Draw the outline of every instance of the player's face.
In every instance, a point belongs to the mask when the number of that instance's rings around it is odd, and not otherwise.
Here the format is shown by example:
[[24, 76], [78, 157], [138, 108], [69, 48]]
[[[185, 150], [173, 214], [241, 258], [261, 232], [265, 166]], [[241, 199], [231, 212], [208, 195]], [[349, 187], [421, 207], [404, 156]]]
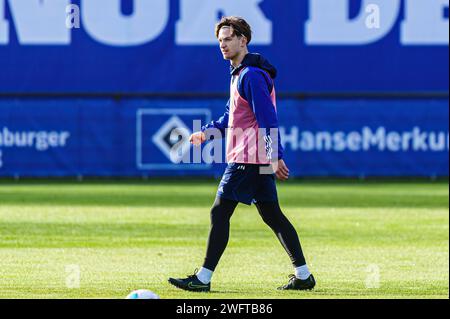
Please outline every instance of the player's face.
[[234, 33], [232, 28], [228, 27], [224, 27], [220, 30], [218, 39], [220, 46], [221, 51], [225, 60], [232, 60], [237, 57], [240, 53], [245, 47], [245, 37], [237, 37]]

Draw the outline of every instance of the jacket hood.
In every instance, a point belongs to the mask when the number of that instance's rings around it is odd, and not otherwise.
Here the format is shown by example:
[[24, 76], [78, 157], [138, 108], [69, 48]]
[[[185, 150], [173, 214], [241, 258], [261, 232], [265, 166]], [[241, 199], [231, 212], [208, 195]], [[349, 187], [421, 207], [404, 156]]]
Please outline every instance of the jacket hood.
[[253, 67], [257, 67], [264, 70], [269, 73], [272, 79], [275, 79], [277, 75], [277, 69], [265, 58], [262, 55], [254, 53], [248, 53], [244, 58], [241, 64], [236, 68], [235, 69], [232, 65], [231, 68], [231, 75], [235, 75], [239, 73], [238, 72], [244, 68], [249, 66]]

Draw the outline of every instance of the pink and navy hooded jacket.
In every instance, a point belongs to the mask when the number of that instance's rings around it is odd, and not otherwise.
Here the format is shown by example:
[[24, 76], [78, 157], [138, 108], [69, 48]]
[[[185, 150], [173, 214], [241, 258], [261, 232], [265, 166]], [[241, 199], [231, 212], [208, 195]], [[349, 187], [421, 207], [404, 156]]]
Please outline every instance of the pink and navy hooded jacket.
[[[219, 129], [223, 135], [227, 135], [227, 144], [226, 155], [228, 163], [256, 164], [267, 164], [273, 161], [273, 139], [278, 140], [278, 159], [282, 159], [283, 151], [279, 134], [274, 81], [277, 71], [262, 55], [248, 53], [241, 64], [235, 68], [231, 67], [230, 99], [226, 106], [226, 111], [221, 118], [202, 127], [202, 131], [208, 136], [207, 129]], [[277, 129], [276, 131], [272, 130], [272, 135], [275, 131], [278, 137], [271, 136], [271, 129]]]

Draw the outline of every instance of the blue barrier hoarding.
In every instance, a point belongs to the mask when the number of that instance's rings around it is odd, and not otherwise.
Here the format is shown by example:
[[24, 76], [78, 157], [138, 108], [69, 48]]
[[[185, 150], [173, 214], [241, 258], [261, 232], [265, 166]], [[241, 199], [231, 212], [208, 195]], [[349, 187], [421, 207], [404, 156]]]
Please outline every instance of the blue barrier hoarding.
[[[206, 148], [188, 151], [191, 164], [171, 158], [170, 149], [183, 140], [178, 136], [187, 136], [200, 125], [196, 120], [202, 123], [217, 118], [223, 113], [225, 101], [221, 99], [166, 100], [134, 99], [115, 100], [102, 98], [77, 100], [61, 98], [57, 99], [0, 99], [0, 176], [213, 176], [219, 176], [223, 170], [224, 164], [210, 163], [211, 158], [195, 162], [196, 156]], [[448, 121], [448, 99], [425, 100], [389, 100], [379, 99], [367, 100], [325, 99], [299, 100], [281, 99], [278, 104], [281, 136], [285, 149], [285, 159], [293, 176], [448, 176], [449, 128]], [[171, 135], [175, 128], [177, 134]]]
[[262, 53], [279, 69], [278, 92], [291, 93], [380, 93], [448, 92], [448, 45], [449, 41], [448, 0], [307, 0], [303, 1], [251, 0], [154, 0], [150, 1], [96, 0], [26, 0], [0, 0], [0, 93], [156, 93], [225, 93], [228, 82], [227, 69], [228, 63], [223, 61], [214, 34], [214, 25], [221, 15], [241, 15], [248, 19], [254, 31], [250, 50]]

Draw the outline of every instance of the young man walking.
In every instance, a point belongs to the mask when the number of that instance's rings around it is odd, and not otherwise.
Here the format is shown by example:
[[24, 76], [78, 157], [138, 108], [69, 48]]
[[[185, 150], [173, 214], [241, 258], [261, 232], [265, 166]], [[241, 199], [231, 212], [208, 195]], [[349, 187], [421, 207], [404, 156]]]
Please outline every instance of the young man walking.
[[[224, 115], [219, 119], [203, 127], [201, 132], [194, 133], [190, 139], [191, 143], [197, 146], [205, 142], [214, 130], [219, 130], [222, 136], [227, 135], [227, 167], [219, 186], [216, 199], [211, 210], [211, 226], [205, 260], [199, 271], [186, 278], [170, 278], [168, 282], [179, 288], [190, 291], [210, 292], [212, 275], [228, 243], [231, 216], [239, 202], [249, 205], [254, 203], [263, 220], [274, 232], [289, 256], [294, 266], [295, 273], [286, 285], [277, 288], [283, 290], [309, 290], [314, 288], [315, 282], [313, 275], [308, 270], [297, 233], [292, 225], [280, 209], [273, 171], [278, 179], [283, 181], [288, 179], [289, 171], [282, 158], [283, 152], [279, 136], [274, 81], [277, 71], [262, 55], [248, 53], [248, 47], [252, 35], [251, 28], [244, 19], [237, 17], [224, 17], [216, 26], [216, 33], [224, 59], [231, 61], [231, 78], [230, 99]], [[264, 173], [264, 168], [274, 168], [271, 174]], [[274, 156], [274, 147], [278, 149]], [[274, 140], [279, 142], [274, 146]]]

